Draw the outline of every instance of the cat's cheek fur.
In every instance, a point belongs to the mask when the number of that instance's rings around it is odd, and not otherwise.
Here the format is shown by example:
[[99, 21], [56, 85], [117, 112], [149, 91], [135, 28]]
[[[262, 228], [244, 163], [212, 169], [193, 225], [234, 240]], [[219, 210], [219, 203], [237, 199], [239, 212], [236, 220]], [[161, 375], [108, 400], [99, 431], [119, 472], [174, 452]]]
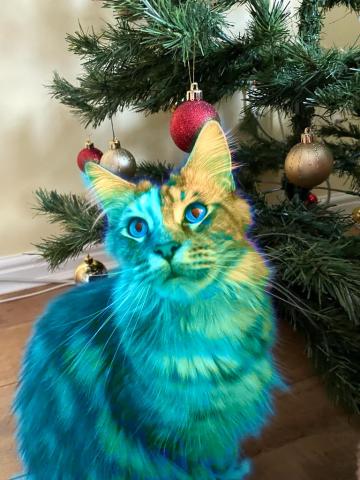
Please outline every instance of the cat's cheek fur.
[[139, 240], [131, 238], [129, 235], [124, 235], [119, 228], [110, 229], [105, 236], [105, 247], [108, 253], [116, 259], [120, 265], [129, 264], [135, 268], [137, 264], [142, 264], [146, 258], [144, 246], [144, 239]]

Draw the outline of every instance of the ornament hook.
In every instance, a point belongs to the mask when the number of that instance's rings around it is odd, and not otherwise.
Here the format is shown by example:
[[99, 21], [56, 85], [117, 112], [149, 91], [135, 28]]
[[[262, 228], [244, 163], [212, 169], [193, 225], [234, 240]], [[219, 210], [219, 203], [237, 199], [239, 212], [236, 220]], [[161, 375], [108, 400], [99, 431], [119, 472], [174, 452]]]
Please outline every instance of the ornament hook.
[[313, 143], [314, 139], [314, 136], [311, 127], [306, 127], [303, 134], [301, 134], [301, 143], [308, 144]]

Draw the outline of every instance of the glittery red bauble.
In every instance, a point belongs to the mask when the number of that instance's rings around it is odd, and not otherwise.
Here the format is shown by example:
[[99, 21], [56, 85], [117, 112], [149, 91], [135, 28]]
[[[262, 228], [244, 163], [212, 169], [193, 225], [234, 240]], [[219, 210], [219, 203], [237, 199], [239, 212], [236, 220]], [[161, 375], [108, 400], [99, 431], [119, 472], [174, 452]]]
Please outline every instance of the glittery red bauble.
[[93, 143], [87, 142], [86, 146], [79, 153], [77, 157], [77, 163], [80, 170], [84, 171], [84, 167], [86, 162], [91, 161], [97, 163], [99, 163], [101, 158], [103, 154], [100, 150], [94, 147]]
[[318, 199], [316, 195], [310, 192], [307, 197], [305, 201], [306, 204], [308, 205], [312, 204], [316, 204], [318, 203]]
[[199, 131], [206, 121], [216, 119], [214, 120], [219, 120], [218, 113], [212, 105], [202, 100], [188, 100], [178, 106], [172, 116], [170, 124], [170, 133], [176, 145], [182, 150], [186, 152], [190, 151], [193, 143]]

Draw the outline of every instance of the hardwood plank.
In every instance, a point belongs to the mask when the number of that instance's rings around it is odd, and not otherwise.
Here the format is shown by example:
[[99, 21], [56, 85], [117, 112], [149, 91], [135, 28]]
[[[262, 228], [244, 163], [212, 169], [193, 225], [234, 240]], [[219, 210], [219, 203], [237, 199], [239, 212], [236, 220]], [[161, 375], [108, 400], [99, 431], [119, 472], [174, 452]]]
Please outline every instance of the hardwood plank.
[[16, 448], [14, 436], [14, 431], [15, 423], [11, 413], [11, 406], [16, 385], [9, 385], [0, 387], [0, 480], [8, 480], [11, 475], [21, 472], [21, 466], [16, 454]]
[[[38, 317], [42, 312], [45, 306], [49, 300], [62, 292], [66, 291], [69, 287], [65, 287], [53, 291], [34, 296], [30, 298], [0, 304], [0, 328], [29, 322], [33, 323], [34, 319]], [[0, 297], [1, 300], [25, 294], [31, 294], [52, 286], [49, 285], [26, 290], [12, 294], [7, 294]]]
[[264, 448], [273, 447], [277, 447], [286, 443], [291, 442], [305, 434], [311, 434], [320, 430], [330, 424], [335, 419], [339, 417], [346, 417], [341, 409], [336, 407], [330, 402], [327, 394], [319, 378], [314, 376], [293, 385], [289, 393], [277, 396], [276, 409], [276, 415], [267, 429], [263, 432], [262, 441]]
[[279, 319], [277, 323], [277, 340], [274, 350], [276, 363], [282, 374], [284, 381], [289, 385], [293, 384], [315, 375], [314, 370], [310, 362], [306, 359], [305, 350], [305, 342], [303, 337], [301, 334], [294, 332], [289, 323], [283, 320]]
[[334, 419], [330, 425], [324, 426], [320, 432], [310, 434], [306, 433], [303, 437], [277, 448], [265, 451], [256, 456], [254, 460], [254, 480], [356, 480], [356, 444], [359, 439], [359, 433], [348, 428], [347, 424], [341, 419]]
[[[300, 334], [294, 332], [286, 322], [279, 321], [278, 341], [275, 350], [277, 362], [291, 388], [290, 393], [277, 395], [276, 404], [276, 415], [263, 433], [260, 439], [251, 439], [246, 446], [247, 453], [254, 459], [255, 471], [250, 480], [355, 480], [355, 454], [357, 441], [360, 437], [360, 419], [348, 416], [339, 408], [335, 408], [329, 399], [322, 384], [304, 354], [304, 341]], [[10, 410], [23, 349], [31, 330], [34, 319], [41, 313], [49, 299], [59, 294], [59, 290], [23, 300], [0, 305], [0, 480], [8, 480], [9, 476], [21, 470], [17, 457], [13, 435], [14, 424]]]
[[30, 322], [22, 324], [19, 324], [13, 327], [1, 328], [0, 341], [0, 386], [16, 382], [18, 375], [19, 368], [25, 344], [30, 334], [32, 326]]

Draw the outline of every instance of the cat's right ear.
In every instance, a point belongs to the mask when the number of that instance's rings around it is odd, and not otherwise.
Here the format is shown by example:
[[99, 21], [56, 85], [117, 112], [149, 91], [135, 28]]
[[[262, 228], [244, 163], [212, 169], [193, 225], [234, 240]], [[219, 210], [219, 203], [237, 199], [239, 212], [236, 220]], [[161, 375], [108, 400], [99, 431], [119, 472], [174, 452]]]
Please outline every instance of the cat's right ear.
[[117, 204], [126, 201], [127, 197], [135, 192], [136, 185], [123, 179], [97, 164], [93, 162], [87, 162], [85, 165], [85, 173], [91, 191], [94, 192], [96, 198], [103, 207], [105, 211], [109, 210]]

